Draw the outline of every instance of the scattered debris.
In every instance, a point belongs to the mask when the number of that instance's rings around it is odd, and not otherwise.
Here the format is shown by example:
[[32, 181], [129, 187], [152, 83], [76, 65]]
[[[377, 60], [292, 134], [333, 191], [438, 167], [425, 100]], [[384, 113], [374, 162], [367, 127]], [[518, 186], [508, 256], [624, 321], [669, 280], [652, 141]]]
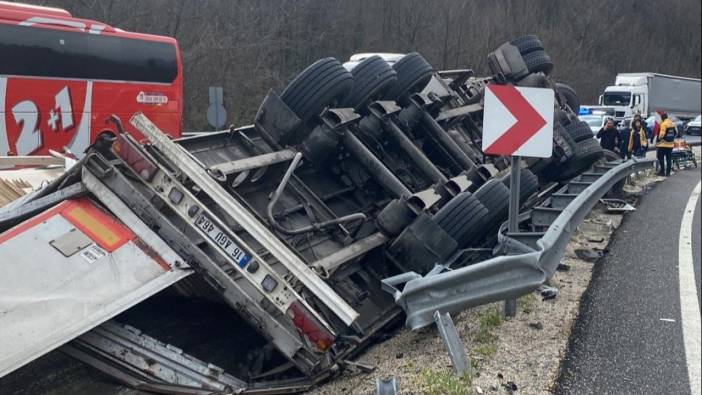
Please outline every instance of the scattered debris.
[[517, 385], [513, 382], [512, 381], [508, 381], [508, 382], [503, 384], [503, 386], [507, 391], [510, 395], [511, 394], [517, 391], [518, 389]]
[[528, 326], [533, 329], [538, 330], [543, 330], [543, 324], [540, 322], [537, 322], [533, 323], [529, 323]]
[[571, 267], [570, 265], [564, 264], [562, 263], [558, 265], [556, 270], [562, 272], [566, 272], [570, 271]]
[[578, 258], [586, 261], [593, 262], [597, 261], [604, 256], [604, 250], [580, 249], [575, 249], [575, 253]]
[[624, 212], [635, 211], [636, 209], [631, 205], [625, 201], [621, 199], [600, 199], [601, 203], [605, 204], [608, 212]]
[[542, 296], [542, 300], [548, 300], [555, 299], [558, 294], [558, 289], [555, 288], [550, 286], [542, 285], [537, 289], [540, 295]]
[[589, 237], [588, 236], [587, 241], [595, 243], [600, 243], [604, 241], [606, 239], [603, 237]]
[[375, 371], [376, 367], [371, 365], [361, 363], [348, 360], [340, 361], [340, 365], [344, 368], [350, 371], [358, 373], [371, 373]]

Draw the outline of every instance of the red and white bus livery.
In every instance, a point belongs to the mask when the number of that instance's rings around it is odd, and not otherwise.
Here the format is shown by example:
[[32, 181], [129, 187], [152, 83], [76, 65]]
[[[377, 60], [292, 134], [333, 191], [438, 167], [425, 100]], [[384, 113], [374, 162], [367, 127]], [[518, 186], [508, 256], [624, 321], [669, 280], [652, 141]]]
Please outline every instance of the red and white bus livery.
[[[74, 18], [65, 10], [4, 2], [0, 1], [0, 155], [28, 155], [45, 154], [51, 149], [61, 152], [66, 148], [78, 158], [98, 134], [113, 127], [106, 121], [113, 113], [126, 120], [137, 112], [143, 112], [162, 129], [174, 137], [181, 136], [183, 83], [181, 58], [177, 42], [174, 38], [128, 32], [94, 21]], [[126, 130], [140, 138], [139, 134], [125, 122]]]

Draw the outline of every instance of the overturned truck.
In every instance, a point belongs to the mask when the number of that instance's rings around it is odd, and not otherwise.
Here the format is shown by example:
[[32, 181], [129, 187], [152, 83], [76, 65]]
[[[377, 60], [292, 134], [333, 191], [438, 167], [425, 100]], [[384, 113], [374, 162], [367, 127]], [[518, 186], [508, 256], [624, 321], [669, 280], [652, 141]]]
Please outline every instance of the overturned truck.
[[[404, 315], [390, 293], [383, 289], [382, 280], [408, 272], [426, 275], [439, 263], [459, 269], [494, 256], [499, 226], [507, 219], [509, 200], [509, 158], [484, 155], [481, 151], [483, 96], [487, 83], [552, 88], [556, 97], [552, 158], [525, 160], [521, 170], [521, 205], [526, 210], [547, 198], [557, 185], [582, 173], [605, 156], [586, 125], [576, 118], [577, 98], [570, 88], [547, 78], [553, 66], [538, 37], [525, 36], [504, 44], [488, 56], [493, 76], [478, 78], [469, 70], [435, 71], [419, 53], [406, 54], [391, 64], [380, 56], [365, 56], [346, 68], [335, 58], [320, 59], [302, 72], [281, 93], [268, 92], [252, 125], [172, 141], [141, 113], [128, 120], [145, 138], [142, 142], [123, 132], [120, 119], [112, 117], [112, 129], [102, 134], [76, 165], [52, 184], [0, 210], [0, 255], [2, 259], [4, 292], [18, 295], [0, 304], [0, 376], [5, 375], [56, 347], [128, 384], [157, 393], [272, 393], [301, 391], [354, 365], [349, 359]], [[124, 322], [111, 321], [116, 315], [168, 287], [173, 293], [227, 304], [263, 341], [241, 358], [241, 371], [228, 372], [172, 344], [166, 344]]]

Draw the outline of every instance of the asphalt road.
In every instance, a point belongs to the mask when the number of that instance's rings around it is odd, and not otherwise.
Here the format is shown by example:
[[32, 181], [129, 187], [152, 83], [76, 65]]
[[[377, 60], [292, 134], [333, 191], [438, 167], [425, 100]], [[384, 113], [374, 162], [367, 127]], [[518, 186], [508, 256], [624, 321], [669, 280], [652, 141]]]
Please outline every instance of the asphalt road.
[[[590, 285], [583, 299], [580, 315], [571, 335], [568, 354], [563, 364], [556, 390], [556, 394], [689, 394], [690, 390], [682, 331], [678, 269], [678, 243], [683, 212], [693, 189], [700, 180], [700, 170], [683, 170], [670, 177], [642, 196], [636, 212], [628, 214], [620, 228], [616, 231], [608, 254], [598, 262]], [[698, 301], [700, 294], [700, 205], [698, 200], [695, 211], [692, 230], [694, 264]]]

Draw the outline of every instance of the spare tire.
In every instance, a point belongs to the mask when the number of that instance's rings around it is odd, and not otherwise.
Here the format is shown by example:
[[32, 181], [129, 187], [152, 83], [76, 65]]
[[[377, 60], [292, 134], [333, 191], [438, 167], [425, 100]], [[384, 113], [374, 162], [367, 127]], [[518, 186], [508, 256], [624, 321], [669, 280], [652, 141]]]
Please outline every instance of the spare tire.
[[319, 115], [327, 106], [332, 105], [346, 96], [351, 91], [353, 84], [353, 76], [333, 56], [319, 60], [308, 67], [290, 82], [280, 95], [281, 100], [305, 123], [312, 118]]
[[594, 136], [590, 127], [586, 122], [580, 121], [579, 120], [564, 126], [565, 129], [575, 142], [580, 142], [589, 139], [593, 139]]
[[458, 243], [459, 247], [464, 248], [478, 240], [483, 232], [488, 216], [488, 210], [480, 201], [469, 192], [465, 191], [457, 195], [453, 198], [437, 212], [433, 219], [438, 225]]
[[413, 52], [406, 55], [396, 62], [392, 67], [397, 72], [397, 83], [387, 91], [384, 97], [389, 100], [395, 100], [401, 103], [406, 101], [410, 94], [421, 92], [431, 79], [433, 72], [433, 68], [419, 53]]
[[341, 101], [341, 106], [361, 110], [372, 101], [381, 97], [382, 93], [397, 82], [397, 73], [386, 61], [379, 56], [376, 55], [365, 59], [354, 67], [351, 71], [354, 80], [353, 87], [348, 95]]
[[549, 55], [545, 51], [541, 50], [537, 50], [523, 55], [523, 59], [530, 73], [535, 73], [542, 72], [547, 76], [553, 69], [553, 63]]
[[[528, 198], [538, 191], [539, 187], [538, 179], [535, 174], [526, 168], [520, 168], [520, 203], [524, 203]], [[510, 173], [507, 173], [500, 181], [508, 188], [510, 188]]]
[[491, 237], [496, 235], [496, 231], [500, 224], [507, 218], [509, 207], [510, 191], [498, 178], [492, 178], [480, 187], [473, 195], [488, 209], [489, 213], [484, 232]]
[[514, 45], [519, 50], [520, 54], [524, 55], [538, 50], [544, 50], [543, 45], [540, 39], [535, 35], [528, 35], [522, 36], [510, 41], [510, 44]]
[[577, 94], [573, 88], [568, 85], [561, 83], [556, 83], [555, 86], [560, 95], [562, 95], [565, 100], [566, 104], [573, 112], [577, 114], [580, 108], [580, 101]]

